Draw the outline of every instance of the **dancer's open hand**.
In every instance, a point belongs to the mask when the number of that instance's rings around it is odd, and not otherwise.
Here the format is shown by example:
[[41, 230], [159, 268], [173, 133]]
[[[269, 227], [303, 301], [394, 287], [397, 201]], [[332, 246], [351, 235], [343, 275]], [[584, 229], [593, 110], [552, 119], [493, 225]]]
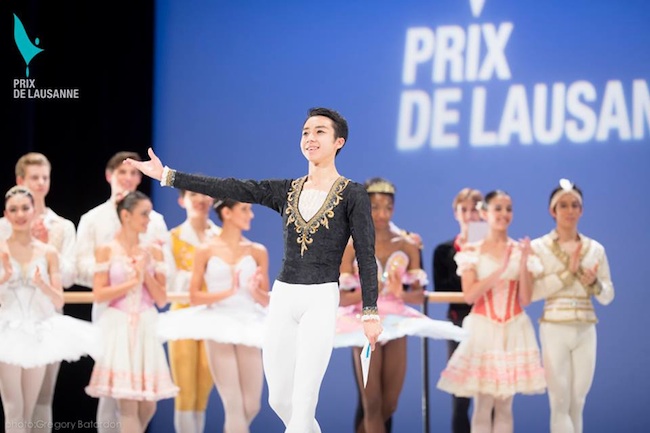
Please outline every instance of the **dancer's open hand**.
[[161, 180], [164, 167], [161, 161], [155, 154], [151, 148], [148, 148], [148, 154], [151, 160], [147, 161], [137, 161], [128, 157], [123, 163], [134, 167], [139, 170], [144, 174], [152, 178], [160, 181]]

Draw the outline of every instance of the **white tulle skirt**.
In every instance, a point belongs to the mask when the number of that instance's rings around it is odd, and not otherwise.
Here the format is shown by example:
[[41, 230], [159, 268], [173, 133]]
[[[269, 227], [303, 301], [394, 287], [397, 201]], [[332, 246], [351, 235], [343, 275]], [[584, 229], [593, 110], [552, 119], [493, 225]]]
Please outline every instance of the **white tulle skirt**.
[[162, 341], [187, 339], [202, 340], [209, 340], [221, 343], [243, 345], [261, 348], [262, 344], [266, 314], [266, 309], [256, 304], [249, 307], [237, 307], [221, 305], [217, 304], [197, 306], [170, 311], [160, 314], [157, 329], [158, 336]]
[[74, 362], [87, 355], [97, 358], [101, 352], [98, 330], [89, 322], [58, 313], [48, 318], [39, 320], [27, 319], [0, 320], [0, 362], [16, 365], [25, 368], [33, 368], [61, 361]]
[[[380, 344], [406, 336], [417, 336], [435, 339], [442, 339], [460, 341], [469, 335], [466, 330], [447, 321], [433, 319], [406, 305], [402, 302], [391, 297], [381, 297], [378, 301], [378, 308], [383, 330], [378, 339]], [[334, 348], [347, 347], [361, 347], [365, 344], [366, 340], [361, 319], [361, 305], [355, 305], [346, 307], [339, 307], [337, 319], [336, 333], [334, 343]]]

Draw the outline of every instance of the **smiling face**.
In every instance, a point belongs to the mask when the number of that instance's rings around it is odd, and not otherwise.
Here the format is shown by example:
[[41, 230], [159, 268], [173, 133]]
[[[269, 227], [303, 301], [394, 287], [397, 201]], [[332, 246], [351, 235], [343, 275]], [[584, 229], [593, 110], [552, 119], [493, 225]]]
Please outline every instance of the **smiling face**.
[[511, 197], [505, 194], [496, 194], [487, 204], [487, 209], [483, 210], [483, 217], [488, 222], [490, 229], [497, 231], [506, 231], [512, 220], [513, 214]]
[[148, 225], [150, 221], [150, 214], [152, 210], [152, 202], [148, 199], [140, 199], [135, 203], [131, 209], [123, 209], [120, 211], [122, 224], [138, 233], [146, 233]]
[[341, 137], [335, 139], [335, 131], [333, 122], [330, 118], [323, 116], [313, 116], [308, 118], [303, 127], [300, 144], [302, 153], [309, 162], [318, 165], [334, 160], [337, 150], [344, 146], [345, 140]]
[[50, 175], [51, 169], [49, 165], [45, 164], [31, 164], [25, 166], [24, 176], [18, 176], [16, 180], [18, 185], [22, 185], [28, 188], [32, 193], [35, 199], [43, 202], [50, 189]]
[[121, 164], [111, 171], [107, 170], [106, 173], [106, 180], [111, 184], [111, 195], [116, 201], [128, 193], [136, 190], [142, 179], [142, 175], [140, 171], [134, 167], [126, 164]]
[[31, 224], [33, 220], [35, 211], [33, 197], [27, 193], [16, 190], [16, 192], [11, 193], [11, 191], [5, 201], [5, 206], [4, 215], [12, 226], [12, 230], [16, 232], [21, 231], [26, 231], [31, 229]]
[[199, 217], [207, 218], [214, 202], [214, 199], [210, 196], [190, 191], [184, 191], [177, 201], [182, 208], [186, 209], [188, 218]]
[[231, 225], [239, 230], [246, 231], [250, 230], [251, 222], [254, 217], [254, 214], [252, 210], [252, 205], [248, 203], [237, 202], [231, 207], [223, 207], [221, 211], [221, 216], [224, 226]]
[[371, 210], [372, 219], [376, 230], [388, 229], [394, 212], [394, 198], [391, 194], [375, 193], [374, 194], [370, 194]]

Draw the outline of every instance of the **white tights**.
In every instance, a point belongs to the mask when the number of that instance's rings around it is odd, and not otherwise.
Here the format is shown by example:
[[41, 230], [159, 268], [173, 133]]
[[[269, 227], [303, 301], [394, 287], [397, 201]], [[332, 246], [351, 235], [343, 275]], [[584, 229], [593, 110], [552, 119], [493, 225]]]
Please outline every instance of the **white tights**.
[[474, 397], [473, 406], [473, 413], [471, 421], [471, 433], [512, 433], [514, 428], [512, 411], [513, 397], [499, 398], [485, 394], [480, 394]]
[[122, 433], [144, 433], [150, 421], [155, 413], [156, 407], [156, 401], [141, 401], [121, 399], [122, 400], [118, 400], [120, 427], [119, 431]]
[[98, 402], [96, 418], [98, 433], [119, 433], [120, 431], [118, 403], [116, 399], [108, 397], [100, 397]]
[[596, 357], [596, 330], [594, 324], [571, 324], [571, 325], [542, 322], [540, 326], [540, 337], [543, 359], [547, 382], [551, 416], [551, 433], [583, 433], [583, 421], [582, 416], [587, 394], [591, 387], [595, 371]]
[[56, 362], [47, 365], [41, 389], [37, 399], [36, 405], [33, 414], [33, 420], [36, 422], [35, 427], [30, 431], [33, 433], [48, 433], [52, 431], [52, 421], [53, 423], [52, 407], [56, 383], [60, 367], [60, 362]]
[[206, 340], [205, 342], [210, 369], [215, 385], [223, 403], [225, 415], [224, 433], [250, 433], [249, 426], [260, 409], [263, 384], [263, 373], [261, 352], [258, 348], [240, 345], [224, 344]]
[[3, 403], [6, 433], [30, 433], [28, 426], [31, 421], [36, 403], [43, 381], [46, 368], [45, 366], [27, 369], [17, 366], [0, 362], [0, 397]]
[[314, 285], [303, 285], [291, 284], [275, 281], [272, 289], [263, 350], [263, 364], [269, 392], [269, 404], [281, 419], [286, 427], [285, 433], [321, 433], [320, 427], [315, 419], [315, 415], [320, 387], [331, 356], [334, 338], [336, 317], [339, 300], [338, 284], [334, 282]]

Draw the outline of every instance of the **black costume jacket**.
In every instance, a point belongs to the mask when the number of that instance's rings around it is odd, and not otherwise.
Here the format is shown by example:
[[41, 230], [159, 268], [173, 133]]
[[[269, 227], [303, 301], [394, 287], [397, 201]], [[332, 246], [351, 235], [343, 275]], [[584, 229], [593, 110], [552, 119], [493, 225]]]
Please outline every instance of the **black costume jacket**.
[[260, 204], [281, 213], [284, 224], [284, 255], [281, 270], [277, 280], [291, 284], [318, 284], [339, 281], [341, 259], [348, 240], [352, 236], [357, 259], [359, 265], [363, 304], [364, 308], [376, 308], [378, 292], [377, 265], [375, 259], [375, 233], [371, 214], [369, 197], [363, 186], [343, 177], [338, 178], [330, 190], [324, 203], [314, 216], [307, 221], [300, 214], [298, 206], [300, 194], [307, 178], [255, 181], [229, 178], [217, 178], [175, 171], [172, 187], [193, 191], [217, 198], [229, 198], [240, 202]]

